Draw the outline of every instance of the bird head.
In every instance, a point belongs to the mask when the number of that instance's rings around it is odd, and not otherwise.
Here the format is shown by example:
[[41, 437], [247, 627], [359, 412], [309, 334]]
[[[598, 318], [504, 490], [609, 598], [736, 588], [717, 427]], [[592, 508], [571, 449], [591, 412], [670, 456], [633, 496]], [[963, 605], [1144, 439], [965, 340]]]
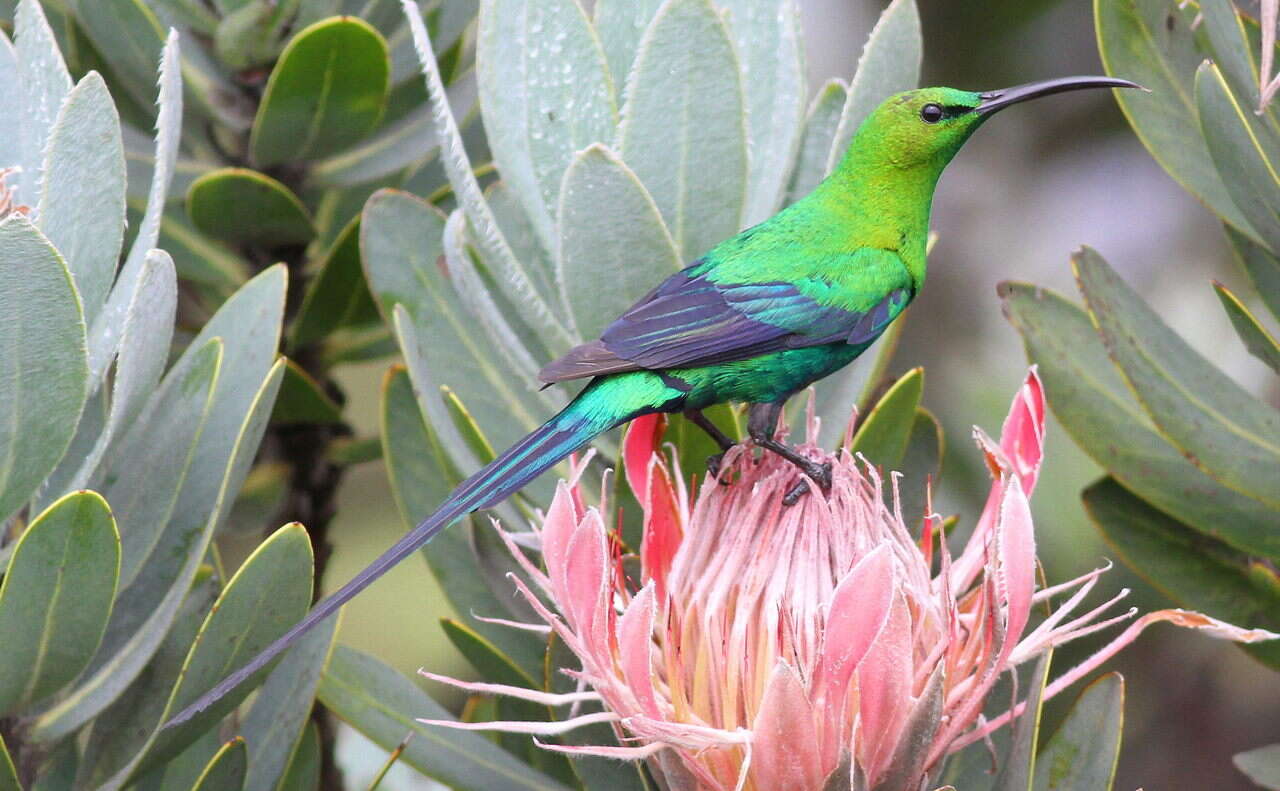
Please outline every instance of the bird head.
[[880, 161], [899, 168], [929, 167], [939, 172], [952, 159], [972, 133], [996, 112], [1023, 101], [1066, 91], [1099, 88], [1141, 88], [1130, 81], [1106, 77], [1069, 77], [1030, 83], [1000, 90], [977, 92], [941, 87], [918, 89], [897, 94], [884, 101], [863, 123], [851, 147], [855, 151], [865, 148]]

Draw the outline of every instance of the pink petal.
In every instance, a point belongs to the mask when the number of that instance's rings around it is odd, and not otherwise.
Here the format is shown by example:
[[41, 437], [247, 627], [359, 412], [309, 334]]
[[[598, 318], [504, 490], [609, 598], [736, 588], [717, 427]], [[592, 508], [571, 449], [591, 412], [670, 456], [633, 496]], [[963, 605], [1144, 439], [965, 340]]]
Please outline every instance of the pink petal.
[[561, 578], [552, 580], [560, 607], [578, 633], [585, 638], [596, 638], [592, 626], [605, 615], [600, 611], [609, 577], [609, 559], [605, 531], [598, 512], [593, 510], [587, 514], [574, 532], [566, 552], [567, 562]]
[[648, 478], [648, 490], [643, 501], [646, 505], [643, 536], [641, 550], [642, 564], [645, 580], [651, 579], [656, 583], [658, 599], [664, 601], [666, 594], [666, 578], [677, 550], [683, 539], [682, 517], [678, 496], [667, 470], [658, 457], [654, 455]]
[[655, 719], [661, 719], [651, 674], [652, 633], [655, 608], [653, 585], [646, 585], [634, 598], [618, 622], [618, 639], [621, 669], [627, 684], [639, 702], [642, 710], [646, 715]]
[[815, 704], [828, 727], [824, 729], [823, 761], [833, 763], [842, 747], [840, 720], [844, 714], [846, 693], [854, 672], [888, 619], [896, 591], [893, 569], [894, 559], [889, 545], [882, 544], [859, 560], [838, 584], [832, 595], [826, 621], [821, 652], [813, 688]]
[[1003, 579], [1003, 591], [1006, 601], [1002, 602], [1008, 609], [1004, 652], [1006, 657], [1020, 638], [1028, 620], [1034, 591], [1036, 558], [1033, 523], [1028, 501], [1017, 478], [1011, 477], [1006, 487], [997, 528], [997, 543], [1000, 559], [1000, 574]]
[[581, 756], [586, 755], [621, 760], [642, 760], [651, 756], [666, 747], [663, 743], [657, 742], [637, 747], [629, 747], [594, 745], [565, 745], [542, 742], [534, 737], [533, 742], [539, 747], [552, 752]]
[[752, 728], [752, 773], [757, 789], [820, 789], [824, 777], [813, 710], [803, 684], [793, 669], [780, 661], [772, 672]]
[[597, 701], [602, 698], [595, 692], [551, 693], [519, 686], [479, 682], [469, 682], [430, 672], [420, 668], [418, 673], [428, 679], [450, 685], [456, 688], [481, 694], [506, 696], [518, 698], [547, 706], [558, 706], [589, 701]]
[[629, 486], [643, 507], [647, 510], [648, 479], [651, 459], [657, 452], [666, 429], [666, 418], [664, 414], [657, 413], [637, 418], [630, 423], [623, 442], [623, 455], [624, 467]]
[[620, 716], [612, 712], [600, 712], [560, 721], [549, 722], [531, 721], [490, 721], [469, 723], [451, 720], [417, 719], [419, 723], [459, 730], [478, 731], [498, 730], [513, 733], [556, 735], [588, 725], [604, 722], [617, 722]]
[[1028, 496], [1033, 492], [1043, 457], [1046, 413], [1043, 386], [1035, 366], [1031, 366], [1022, 386], [1016, 394], [1007, 417], [1002, 428], [1000, 445], [1006, 456], [1012, 463]]
[[550, 578], [553, 582], [564, 579], [568, 548], [578, 524], [571, 492], [569, 488], [564, 482], [560, 482], [544, 518], [541, 533], [543, 558]]
[[860, 696], [861, 744], [857, 745], [861, 764], [866, 770], [868, 779], [873, 786], [893, 755], [900, 732], [910, 710], [914, 668], [910, 613], [904, 597], [900, 592], [893, 600], [888, 620], [858, 667]]

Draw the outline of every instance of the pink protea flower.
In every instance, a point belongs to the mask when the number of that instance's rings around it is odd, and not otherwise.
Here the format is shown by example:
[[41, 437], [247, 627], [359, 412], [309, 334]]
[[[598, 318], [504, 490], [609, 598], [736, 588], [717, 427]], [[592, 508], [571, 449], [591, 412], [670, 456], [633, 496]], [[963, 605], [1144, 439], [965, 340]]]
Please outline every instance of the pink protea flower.
[[[538, 532], [546, 571], [529, 563], [509, 533], [502, 533], [529, 576], [559, 611], [554, 613], [518, 578], [517, 588], [548, 625], [580, 660], [581, 668], [563, 670], [580, 681], [580, 692], [566, 695], [424, 675], [473, 691], [511, 695], [555, 706], [598, 699], [606, 710], [554, 723], [428, 721], [451, 727], [551, 734], [594, 722], [613, 722], [622, 746], [585, 747], [544, 744], [545, 749], [648, 761], [670, 788], [692, 791], [820, 791], [837, 772], [840, 787], [902, 791], [920, 789], [943, 757], [1006, 723], [1021, 706], [989, 722], [980, 718], [987, 696], [1001, 675], [1047, 649], [1130, 617], [1133, 612], [1098, 620], [1122, 595], [1082, 615], [1071, 617], [1104, 569], [1037, 593], [1035, 543], [1029, 504], [1043, 456], [1045, 408], [1041, 384], [1033, 368], [1015, 396], [998, 443], [974, 429], [994, 479], [985, 508], [961, 556], [951, 559], [935, 517], [907, 526], [880, 473], [843, 450], [831, 456], [810, 442], [804, 452], [834, 464], [831, 494], [809, 494], [790, 508], [781, 503], [801, 473], [769, 452], [756, 459], [747, 447], [731, 450], [724, 463], [735, 479], [727, 486], [705, 481], [692, 504], [680, 474], [658, 452], [664, 423], [658, 416], [634, 421], [624, 445], [624, 471], [645, 512], [641, 580], [625, 579], [613, 550], [617, 546], [598, 509], [585, 507], [577, 479], [560, 485]], [[1235, 640], [1256, 640], [1274, 636], [1260, 630], [1247, 632], [1194, 613], [1173, 610], [1147, 615], [1091, 659], [1059, 678], [1044, 691], [1049, 696], [1086, 674], [1156, 620], [1170, 620]], [[1069, 599], [1029, 630], [1033, 606], [1071, 591]]]

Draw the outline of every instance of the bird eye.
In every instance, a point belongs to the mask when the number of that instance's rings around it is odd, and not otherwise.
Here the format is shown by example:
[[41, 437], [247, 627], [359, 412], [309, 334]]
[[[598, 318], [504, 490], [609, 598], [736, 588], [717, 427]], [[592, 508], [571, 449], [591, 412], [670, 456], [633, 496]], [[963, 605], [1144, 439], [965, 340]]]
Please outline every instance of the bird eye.
[[935, 124], [942, 120], [944, 116], [944, 110], [939, 104], [930, 103], [923, 106], [920, 112], [921, 119], [926, 123], [931, 124]]

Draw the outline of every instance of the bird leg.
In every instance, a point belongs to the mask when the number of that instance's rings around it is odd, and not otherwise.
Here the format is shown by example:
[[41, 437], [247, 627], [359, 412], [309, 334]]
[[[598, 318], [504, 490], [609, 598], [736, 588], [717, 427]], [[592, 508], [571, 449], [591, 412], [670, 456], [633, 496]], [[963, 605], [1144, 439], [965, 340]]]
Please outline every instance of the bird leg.
[[[832, 466], [829, 462], [820, 464], [804, 456], [790, 446], [777, 440], [774, 435], [783, 404], [778, 403], [753, 404], [750, 409], [748, 424], [748, 433], [755, 444], [780, 456], [795, 465], [807, 476], [818, 484], [824, 492], [829, 492], [832, 484]], [[802, 495], [809, 491], [808, 481], [802, 479], [783, 498], [784, 505], [794, 505]]]
[[728, 450], [735, 446], [736, 442], [729, 437], [698, 409], [691, 409], [684, 412], [685, 417], [708, 434], [715, 443], [721, 448], [721, 452], [708, 457], [706, 464], [708, 474], [719, 479], [720, 467], [723, 461], [724, 455]]

